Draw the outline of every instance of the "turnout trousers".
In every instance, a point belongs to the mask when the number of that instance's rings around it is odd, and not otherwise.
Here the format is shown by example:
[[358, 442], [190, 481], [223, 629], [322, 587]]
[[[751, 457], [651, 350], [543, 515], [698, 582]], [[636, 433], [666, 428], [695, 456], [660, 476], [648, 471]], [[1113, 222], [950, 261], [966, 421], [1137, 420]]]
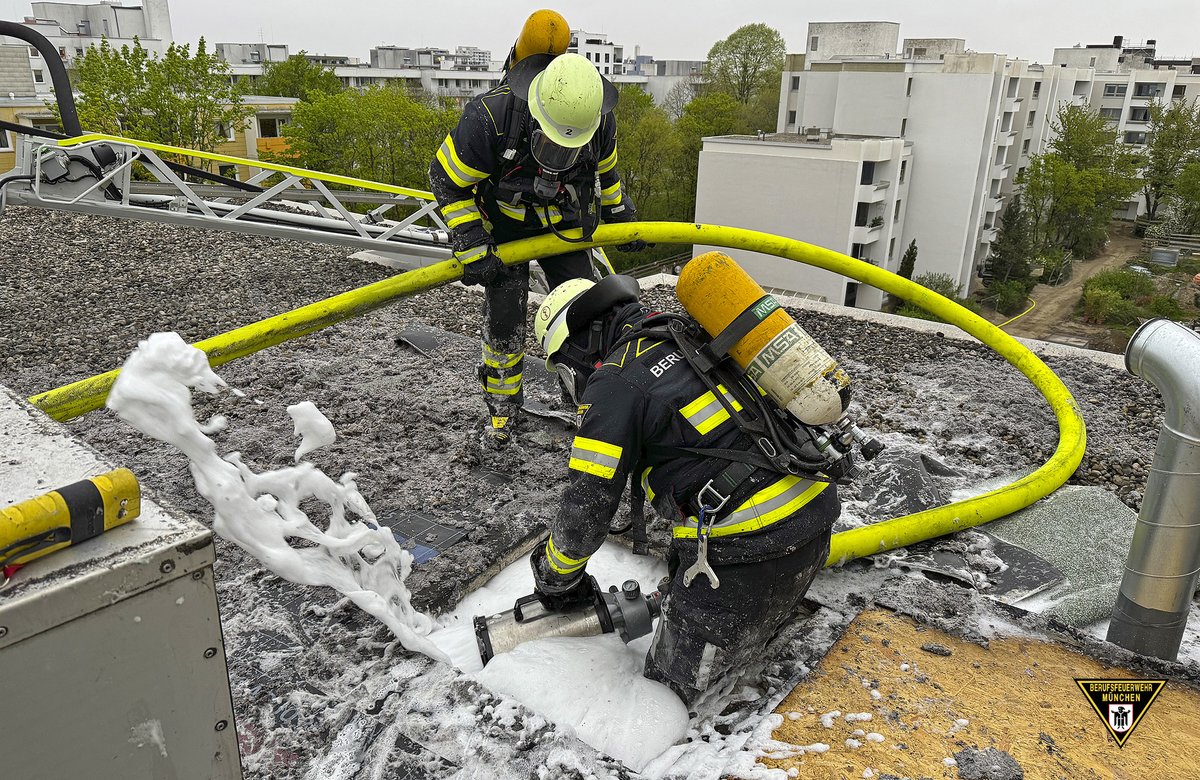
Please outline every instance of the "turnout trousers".
[[[512, 417], [523, 403], [522, 381], [525, 343], [528, 317], [527, 311], [530, 273], [528, 264], [506, 266], [492, 282], [485, 286], [482, 316], [482, 360], [477, 370], [490, 414], [496, 417]], [[568, 280], [576, 278], [596, 278], [592, 263], [591, 250], [582, 249], [537, 260], [551, 290]], [[492, 232], [497, 244], [545, 234], [545, 231], [530, 231], [495, 223]]]
[[732, 672], [736, 673], [762, 659], [763, 649], [795, 609], [829, 556], [830, 530], [826, 530], [794, 551], [765, 560], [724, 565], [710, 562], [720, 581], [719, 589], [711, 589], [707, 577], [699, 574], [687, 588], [683, 583], [683, 573], [696, 559], [696, 539], [674, 539], [670, 557], [670, 582], [659, 625], [647, 657], [645, 676], [670, 686], [691, 709], [704, 692]]

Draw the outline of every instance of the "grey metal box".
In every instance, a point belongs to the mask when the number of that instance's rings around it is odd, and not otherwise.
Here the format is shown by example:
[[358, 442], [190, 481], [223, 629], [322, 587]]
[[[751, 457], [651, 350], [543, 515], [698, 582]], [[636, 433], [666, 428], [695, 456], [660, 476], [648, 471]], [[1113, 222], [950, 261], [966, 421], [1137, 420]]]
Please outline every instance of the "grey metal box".
[[[213, 533], [200, 523], [167, 511], [143, 496], [140, 519], [26, 565], [0, 595], [0, 758], [4, 776], [32, 780], [170, 778], [174, 780], [240, 780], [242, 775], [213, 576]], [[0, 503], [12, 503], [113, 468], [59, 426], [0, 386]]]

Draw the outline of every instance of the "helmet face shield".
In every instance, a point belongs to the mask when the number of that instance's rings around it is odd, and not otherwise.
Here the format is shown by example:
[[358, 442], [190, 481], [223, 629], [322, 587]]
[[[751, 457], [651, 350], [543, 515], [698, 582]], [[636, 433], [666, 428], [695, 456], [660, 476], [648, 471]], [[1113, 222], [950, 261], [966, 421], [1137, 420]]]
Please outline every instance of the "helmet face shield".
[[571, 168], [579, 158], [581, 148], [570, 148], [561, 146], [553, 142], [536, 124], [531, 134], [530, 144], [533, 157], [542, 168], [554, 172], [562, 172]]

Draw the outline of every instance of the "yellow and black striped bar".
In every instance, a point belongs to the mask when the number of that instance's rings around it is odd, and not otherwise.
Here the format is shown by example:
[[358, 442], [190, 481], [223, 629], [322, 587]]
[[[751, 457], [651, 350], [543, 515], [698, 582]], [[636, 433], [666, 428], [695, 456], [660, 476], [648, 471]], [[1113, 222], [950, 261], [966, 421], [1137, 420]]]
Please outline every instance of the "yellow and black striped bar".
[[71, 545], [87, 540], [136, 518], [140, 513], [140, 487], [135, 476], [128, 469], [120, 468], [66, 486], [8, 507], [0, 508], [0, 567], [21, 565]]

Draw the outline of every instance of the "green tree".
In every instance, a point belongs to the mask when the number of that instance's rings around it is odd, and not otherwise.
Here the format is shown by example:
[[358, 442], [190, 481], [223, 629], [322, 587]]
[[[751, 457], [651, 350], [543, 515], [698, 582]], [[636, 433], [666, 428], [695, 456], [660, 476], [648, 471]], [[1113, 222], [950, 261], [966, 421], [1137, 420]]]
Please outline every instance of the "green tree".
[[[254, 112], [243, 104], [243, 86], [230, 80], [228, 65], [209, 52], [202, 37], [193, 55], [189, 44], [172, 44], [162, 58], [151, 57], [135, 38], [133, 45], [114, 49], [106, 40], [88, 49], [78, 65], [73, 82], [79, 93], [77, 103], [81, 124], [89, 132], [102, 132], [200, 151], [212, 151], [226, 139], [229, 128], [239, 126]], [[190, 164], [205, 164], [191, 159]]]
[[678, 200], [676, 183], [680, 141], [666, 112], [655, 105], [651, 97], [636, 85], [621, 85], [621, 96], [616, 108], [616, 117], [619, 136], [619, 162], [624, 191], [629, 194], [638, 208], [639, 218], [643, 220], [668, 219], [672, 217], [672, 204]]
[[1063, 105], [1052, 126], [1057, 134], [1045, 154], [1034, 156], [1021, 182], [1025, 185], [1025, 206], [1028, 211], [1036, 254], [1047, 254], [1057, 248], [1085, 258], [1094, 256], [1107, 240], [1106, 229], [1114, 210], [1132, 196], [1140, 186], [1137, 178], [1138, 156], [1121, 143], [1116, 132], [1096, 111], [1076, 105]]
[[698, 176], [699, 159], [703, 137], [743, 133], [747, 132], [743, 107], [735, 98], [723, 92], [710, 92], [693, 100], [685, 106], [683, 115], [675, 125], [678, 139], [678, 172], [675, 180], [677, 191], [670, 216], [676, 220], [693, 221], [695, 213], [695, 195]]
[[708, 52], [708, 70], [709, 82], [713, 89], [725, 92], [744, 105], [748, 104], [763, 91], [772, 92], [777, 100], [780, 86], [780, 76], [786, 55], [786, 44], [781, 34], [773, 28], [761, 23], [754, 23], [738, 28], [728, 37], [714, 44]]
[[898, 271], [898, 275], [902, 276], [903, 278], [911, 280], [913, 275], [918, 254], [917, 240], [913, 239], [902, 257]]
[[344, 86], [332, 69], [310, 62], [306, 56], [306, 52], [302, 51], [281, 62], [268, 63], [264, 66], [263, 73], [253, 85], [256, 94], [274, 96], [290, 97], [308, 101], [314, 93], [334, 94], [343, 90]]
[[1148, 128], [1144, 167], [1142, 171], [1142, 193], [1148, 216], [1152, 219], [1156, 218], [1160, 205], [1170, 197], [1183, 170], [1191, 161], [1200, 160], [1200, 105], [1182, 100], [1173, 100], [1167, 106], [1155, 100], [1149, 107], [1150, 122]]
[[1177, 214], [1181, 228], [1181, 232], [1194, 233], [1200, 233], [1200, 160], [1190, 162], [1184, 166], [1176, 180], [1172, 197], [1172, 204]]
[[284, 127], [283, 133], [288, 142], [287, 159], [310, 169], [410, 187], [424, 187], [429, 163], [445, 136], [457, 121], [459, 111], [448, 104], [416, 98], [402, 87], [378, 85], [363, 92], [348, 90], [333, 94], [314, 92], [311, 101], [296, 104], [290, 123]]
[[996, 239], [991, 245], [990, 269], [992, 278], [992, 283], [1005, 283], [1013, 281], [1032, 287], [1032, 282], [1030, 277], [1033, 246], [1031, 231], [1022, 206], [1020, 195], [1016, 194], [1012, 197], [1000, 219], [1000, 224]]

